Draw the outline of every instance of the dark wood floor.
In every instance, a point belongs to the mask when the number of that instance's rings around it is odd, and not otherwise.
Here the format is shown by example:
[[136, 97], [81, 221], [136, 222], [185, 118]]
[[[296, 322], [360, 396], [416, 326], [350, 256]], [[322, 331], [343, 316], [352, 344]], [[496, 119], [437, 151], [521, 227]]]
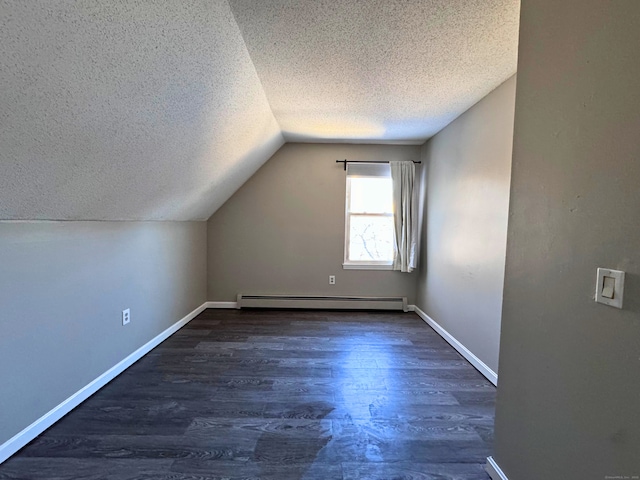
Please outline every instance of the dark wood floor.
[[206, 479], [332, 480], [337, 479], [489, 479], [482, 467], [492, 448], [495, 388], [414, 314], [395, 313], [207, 310], [0, 467], [0, 479], [153, 479], [157, 480]]

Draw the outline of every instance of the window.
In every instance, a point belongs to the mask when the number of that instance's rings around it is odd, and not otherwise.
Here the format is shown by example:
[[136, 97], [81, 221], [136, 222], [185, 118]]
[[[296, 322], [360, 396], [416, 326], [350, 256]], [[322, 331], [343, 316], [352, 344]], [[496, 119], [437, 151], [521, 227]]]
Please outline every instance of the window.
[[349, 164], [347, 174], [346, 196], [345, 247], [344, 268], [390, 269], [392, 265], [394, 256], [394, 225], [392, 201], [392, 185], [389, 164]]

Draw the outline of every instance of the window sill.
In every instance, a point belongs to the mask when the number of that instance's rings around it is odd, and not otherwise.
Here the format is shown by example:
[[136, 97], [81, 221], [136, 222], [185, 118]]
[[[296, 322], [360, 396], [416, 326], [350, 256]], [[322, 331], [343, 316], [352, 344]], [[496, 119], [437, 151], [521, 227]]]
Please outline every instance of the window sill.
[[369, 264], [343, 263], [343, 269], [348, 270], [393, 270], [393, 264]]

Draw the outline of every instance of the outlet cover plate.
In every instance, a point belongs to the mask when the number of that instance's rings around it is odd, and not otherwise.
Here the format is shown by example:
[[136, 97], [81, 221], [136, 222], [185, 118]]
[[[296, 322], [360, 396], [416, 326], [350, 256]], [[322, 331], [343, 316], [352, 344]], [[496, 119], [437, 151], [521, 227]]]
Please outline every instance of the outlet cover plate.
[[122, 324], [123, 326], [128, 324], [129, 322], [130, 324], [131, 317], [130, 310], [129, 308], [122, 311]]

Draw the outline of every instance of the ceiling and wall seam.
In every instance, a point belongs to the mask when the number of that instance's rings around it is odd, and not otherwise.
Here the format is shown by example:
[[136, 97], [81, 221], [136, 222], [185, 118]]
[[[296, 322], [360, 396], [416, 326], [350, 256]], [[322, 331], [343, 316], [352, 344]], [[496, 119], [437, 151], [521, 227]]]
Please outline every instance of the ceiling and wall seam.
[[477, 101], [464, 111], [454, 118], [446, 125], [439, 130], [431, 137], [426, 140], [422, 145], [424, 145], [432, 139], [439, 133], [456, 120], [470, 110], [493, 92], [499, 88], [505, 83], [515, 76], [517, 81], [517, 72], [515, 72], [510, 76], [503, 82], [498, 85], [484, 96]]

